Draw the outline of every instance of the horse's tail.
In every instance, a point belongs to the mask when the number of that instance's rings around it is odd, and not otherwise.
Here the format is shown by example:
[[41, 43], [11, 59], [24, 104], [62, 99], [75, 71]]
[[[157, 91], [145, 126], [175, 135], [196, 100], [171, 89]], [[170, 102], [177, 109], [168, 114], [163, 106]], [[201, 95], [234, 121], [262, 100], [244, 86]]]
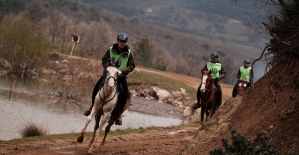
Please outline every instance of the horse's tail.
[[131, 94], [132, 93], [128, 92], [128, 96], [127, 101], [124, 107], [121, 112], [122, 113], [130, 107], [131, 101]]

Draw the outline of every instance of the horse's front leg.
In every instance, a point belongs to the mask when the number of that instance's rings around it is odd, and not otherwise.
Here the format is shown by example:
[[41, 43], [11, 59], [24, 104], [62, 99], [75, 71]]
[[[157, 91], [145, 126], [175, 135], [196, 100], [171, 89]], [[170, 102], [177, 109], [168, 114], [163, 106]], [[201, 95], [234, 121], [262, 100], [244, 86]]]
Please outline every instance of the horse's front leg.
[[77, 137], [77, 142], [82, 143], [84, 139], [84, 135], [86, 131], [86, 129], [88, 125], [91, 121], [92, 119], [95, 115], [95, 107], [93, 107], [90, 115], [87, 117], [86, 122], [82, 130], [81, 131], [80, 135]]
[[91, 146], [88, 151], [88, 153], [92, 153], [92, 151], [96, 146], [97, 139], [100, 135], [100, 133], [102, 129], [107, 121], [110, 115], [111, 111], [110, 110], [110, 114], [109, 112], [104, 113], [103, 118], [100, 122], [100, 126], [99, 127], [96, 131], [94, 140]]
[[203, 127], [203, 123], [205, 111], [206, 110], [204, 106], [206, 105], [200, 104], [202, 105], [201, 110], [201, 116], [200, 121], [201, 119], [201, 124]]
[[210, 118], [210, 114], [211, 114], [207, 108], [206, 113], [206, 120], [207, 122]]
[[92, 139], [91, 139], [89, 144], [88, 147], [89, 148], [90, 148], [93, 142], [94, 142], [96, 130], [99, 128], [99, 122], [101, 118], [101, 114], [99, 112], [95, 117], [95, 122], [94, 131]]

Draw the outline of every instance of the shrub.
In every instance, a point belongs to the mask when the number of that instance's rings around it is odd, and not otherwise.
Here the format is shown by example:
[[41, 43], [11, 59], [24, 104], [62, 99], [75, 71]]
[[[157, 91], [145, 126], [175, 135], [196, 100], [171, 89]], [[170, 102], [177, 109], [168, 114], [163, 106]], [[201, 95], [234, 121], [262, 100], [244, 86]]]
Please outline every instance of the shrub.
[[27, 17], [23, 17], [19, 19], [9, 18], [3, 20], [0, 25], [0, 38], [1, 42], [0, 51], [0, 57], [6, 60], [11, 64], [11, 68], [9, 72], [18, 77], [23, 77], [30, 76], [32, 71], [41, 67], [46, 63], [49, 57], [48, 55], [49, 43], [47, 39], [39, 33], [34, 30], [34, 26], [31, 20]]
[[255, 139], [255, 143], [254, 144], [243, 135], [240, 135], [237, 131], [233, 129], [231, 132], [232, 134], [232, 144], [229, 144], [227, 140], [224, 137], [222, 140], [222, 145], [225, 149], [225, 151], [222, 150], [222, 148], [218, 147], [210, 151], [210, 154], [213, 155], [251, 155], [255, 154], [260, 155], [269, 154], [273, 155], [277, 153], [276, 152], [272, 147], [266, 140], [267, 139], [263, 136], [259, 136]]
[[28, 123], [23, 125], [20, 130], [21, 135], [23, 138], [27, 137], [42, 136], [47, 135], [48, 133], [48, 129], [42, 126], [39, 126], [34, 123], [34, 122], [30, 122]]

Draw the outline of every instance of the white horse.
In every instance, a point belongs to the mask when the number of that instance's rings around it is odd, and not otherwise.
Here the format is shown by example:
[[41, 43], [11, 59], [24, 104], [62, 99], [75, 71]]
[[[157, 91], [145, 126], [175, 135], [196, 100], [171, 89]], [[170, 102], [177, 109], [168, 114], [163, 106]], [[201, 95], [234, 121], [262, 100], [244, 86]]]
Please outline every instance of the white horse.
[[[90, 154], [95, 147], [95, 143], [97, 142], [97, 138], [100, 136], [100, 132], [104, 126], [107, 122], [109, 123], [108, 124], [105, 129], [105, 134], [100, 146], [100, 148], [104, 145], [105, 139], [107, 135], [110, 130], [110, 127], [113, 125], [119, 114], [118, 113], [112, 114], [111, 114], [113, 110], [117, 104], [118, 98], [119, 93], [117, 87], [118, 68], [115, 66], [108, 66], [107, 69], [107, 75], [103, 86], [98, 92], [96, 96], [94, 105], [89, 116], [87, 118], [85, 125], [81, 131], [81, 133], [77, 139], [77, 142], [82, 143], [83, 141], [85, 132], [88, 125], [91, 121], [93, 117], [95, 117], [95, 121], [94, 132], [93, 136], [88, 146], [88, 151]], [[129, 106], [130, 102], [130, 98], [129, 96], [125, 106], [121, 112], [121, 113], [126, 110]], [[103, 118], [101, 121], [101, 116], [103, 116]], [[110, 116], [111, 116], [109, 121], [108, 121], [109, 117]], [[100, 126], [99, 124], [100, 121]]]

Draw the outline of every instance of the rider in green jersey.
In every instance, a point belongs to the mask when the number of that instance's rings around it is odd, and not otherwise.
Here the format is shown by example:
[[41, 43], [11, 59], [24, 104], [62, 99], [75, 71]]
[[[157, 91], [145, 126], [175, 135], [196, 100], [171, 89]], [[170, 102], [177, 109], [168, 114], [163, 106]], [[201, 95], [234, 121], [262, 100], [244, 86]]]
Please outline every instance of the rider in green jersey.
[[122, 91], [119, 96], [120, 99], [118, 100], [117, 105], [117, 107], [113, 110], [117, 110], [119, 112], [119, 116], [115, 123], [117, 125], [121, 125], [122, 123], [121, 117], [121, 112], [130, 96], [126, 79], [128, 74], [134, 70], [135, 66], [134, 58], [128, 45], [126, 45], [126, 44], [128, 40], [128, 35], [124, 33], [119, 33], [117, 37], [117, 43], [113, 44], [106, 52], [103, 58], [102, 59], [102, 65], [104, 69], [104, 71], [103, 76], [99, 79], [94, 88], [92, 95], [92, 104], [90, 108], [84, 112], [84, 115], [88, 116], [91, 112], [93, 105], [94, 105], [95, 97], [97, 93], [103, 85], [103, 82], [105, 78], [105, 71], [108, 66], [108, 60], [110, 59], [117, 60], [121, 63], [120, 64], [119, 70], [121, 71], [119, 74], [117, 82], [121, 84], [122, 90]]
[[[226, 76], [226, 72], [221, 64], [218, 60], [218, 55], [216, 52], [211, 54], [211, 61], [206, 64], [202, 70], [211, 71], [213, 80], [214, 80], [214, 85], [215, 85], [217, 89], [216, 96], [216, 110], [219, 109], [220, 104], [221, 106], [222, 98], [222, 90], [220, 86], [220, 79], [222, 79]], [[197, 94], [197, 103], [195, 103], [192, 107], [192, 115], [196, 109], [201, 107], [200, 101], [201, 95], [200, 91], [201, 85], [198, 87]]]

